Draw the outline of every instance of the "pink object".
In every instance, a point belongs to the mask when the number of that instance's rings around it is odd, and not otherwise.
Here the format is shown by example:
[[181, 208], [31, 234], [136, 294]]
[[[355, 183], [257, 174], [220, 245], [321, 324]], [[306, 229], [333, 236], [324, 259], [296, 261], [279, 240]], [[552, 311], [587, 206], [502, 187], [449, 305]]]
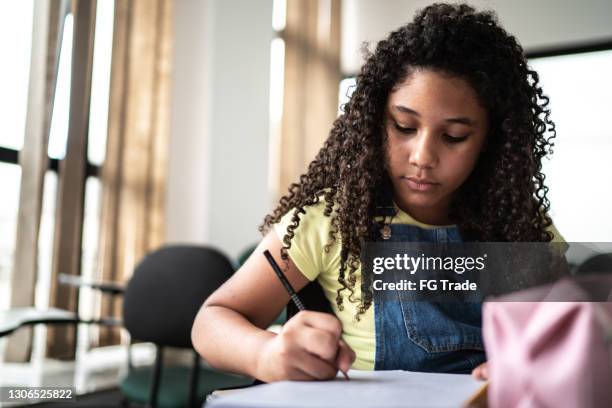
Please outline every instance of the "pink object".
[[[589, 298], [580, 286], [565, 278], [554, 285], [535, 288], [498, 298], [485, 303], [483, 310], [483, 335], [489, 363], [488, 369], [490, 381], [488, 392], [488, 407], [577, 407], [612, 407], [612, 366], [610, 342], [612, 338], [612, 302], [601, 303], [580, 301]], [[572, 300], [565, 302], [546, 302], [546, 298]]]

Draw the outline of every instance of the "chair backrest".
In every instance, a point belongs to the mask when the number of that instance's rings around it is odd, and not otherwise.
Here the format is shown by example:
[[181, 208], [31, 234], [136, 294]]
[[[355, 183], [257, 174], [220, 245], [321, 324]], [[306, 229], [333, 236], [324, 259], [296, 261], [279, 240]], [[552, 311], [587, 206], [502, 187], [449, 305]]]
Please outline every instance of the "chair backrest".
[[612, 253], [605, 253], [601, 254], [598, 254], [591, 257], [578, 266], [576, 273], [577, 274], [607, 273], [606, 274], [612, 273]]
[[239, 255], [237, 259], [238, 265], [238, 266], [242, 266], [258, 246], [258, 243], [254, 243], [244, 249]]
[[[329, 302], [326, 298], [323, 289], [316, 280], [309, 283], [297, 293], [298, 296], [304, 305], [306, 310], [322, 312], [334, 314]], [[293, 302], [291, 300], [287, 305], [287, 315], [286, 319], [288, 320], [298, 313], [299, 311]]]
[[199, 309], [208, 296], [230, 277], [234, 271], [232, 264], [226, 256], [212, 248], [197, 246], [166, 246], [147, 255], [137, 266], [132, 277], [127, 286], [124, 298], [123, 313], [125, 326], [132, 338], [155, 343], [161, 346], [192, 348], [190, 335], [192, 324]]

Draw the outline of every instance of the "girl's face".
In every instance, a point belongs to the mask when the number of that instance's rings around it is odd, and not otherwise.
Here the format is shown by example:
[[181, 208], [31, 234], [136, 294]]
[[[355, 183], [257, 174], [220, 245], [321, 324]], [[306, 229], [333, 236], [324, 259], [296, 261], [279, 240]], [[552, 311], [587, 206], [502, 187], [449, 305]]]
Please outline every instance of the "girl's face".
[[395, 202], [402, 209], [421, 222], [437, 225], [448, 224], [449, 208], [453, 195], [470, 175], [485, 144], [488, 125], [486, 110], [479, 104], [475, 91], [466, 81], [426, 69], [418, 69], [392, 89], [387, 101], [385, 116], [385, 128], [388, 136], [386, 146], [387, 169], [393, 185]]

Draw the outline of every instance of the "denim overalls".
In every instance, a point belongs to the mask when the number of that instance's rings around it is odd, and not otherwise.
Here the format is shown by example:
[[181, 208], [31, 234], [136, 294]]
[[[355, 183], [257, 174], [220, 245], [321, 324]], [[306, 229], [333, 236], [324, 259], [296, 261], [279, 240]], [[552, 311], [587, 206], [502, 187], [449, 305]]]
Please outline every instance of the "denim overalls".
[[[410, 294], [404, 291], [396, 291], [397, 299], [383, 301], [374, 293], [375, 334], [376, 338], [375, 370], [401, 370], [434, 372], [469, 373], [475, 367], [486, 360], [481, 333], [481, 303], [467, 302], [417, 302], [410, 300]], [[388, 242], [406, 241], [417, 242], [463, 242], [456, 227], [425, 229], [409, 224], [390, 224], [391, 232]]]

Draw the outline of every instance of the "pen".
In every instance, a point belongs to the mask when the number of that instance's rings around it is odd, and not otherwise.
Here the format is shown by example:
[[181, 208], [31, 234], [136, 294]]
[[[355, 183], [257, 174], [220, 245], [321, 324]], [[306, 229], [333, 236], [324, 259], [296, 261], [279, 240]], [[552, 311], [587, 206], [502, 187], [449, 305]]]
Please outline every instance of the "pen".
[[[272, 256], [268, 249], [263, 252], [263, 253], [266, 258], [279, 279], [287, 291], [299, 311], [303, 311], [306, 310], [302, 302], [284, 274]], [[350, 380], [346, 372], [340, 369], [346, 380]]]

